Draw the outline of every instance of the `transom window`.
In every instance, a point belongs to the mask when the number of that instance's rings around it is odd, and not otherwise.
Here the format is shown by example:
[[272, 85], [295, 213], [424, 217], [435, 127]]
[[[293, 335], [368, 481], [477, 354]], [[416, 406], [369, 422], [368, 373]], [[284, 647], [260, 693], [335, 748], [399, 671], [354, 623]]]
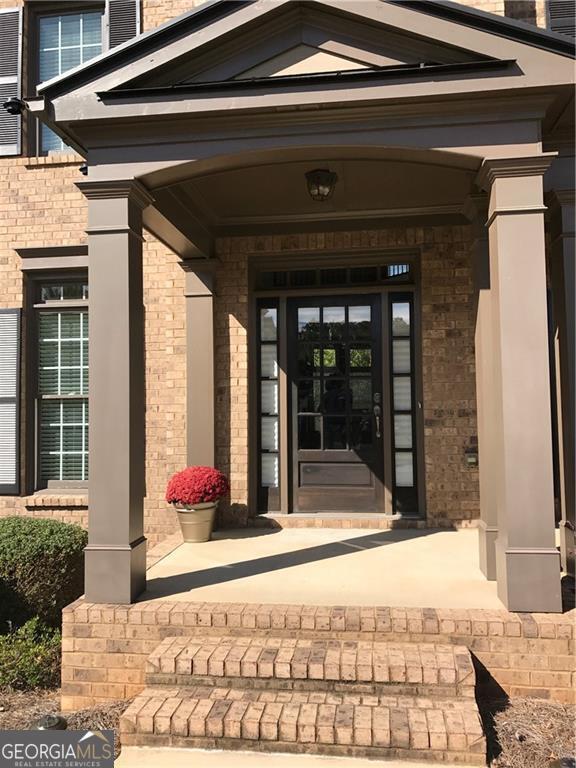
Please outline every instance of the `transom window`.
[[88, 285], [83, 281], [63, 283], [44, 283], [39, 286], [39, 302], [36, 306], [37, 322], [37, 406], [38, 463], [37, 484], [40, 488], [53, 484], [76, 482], [85, 483], [88, 479], [88, 387], [89, 379], [88, 356]]
[[[43, 82], [66, 72], [100, 54], [102, 50], [102, 22], [103, 10], [91, 10], [53, 15], [43, 15], [39, 17], [39, 53], [38, 70], [39, 82]], [[46, 126], [41, 126], [41, 149], [42, 153], [63, 151], [66, 147], [60, 138]]]
[[413, 278], [410, 263], [394, 263], [390, 264], [342, 267], [297, 269], [267, 271], [260, 271], [256, 278], [256, 287], [260, 290], [299, 289], [316, 287], [321, 288], [331, 288], [403, 282], [411, 282]]

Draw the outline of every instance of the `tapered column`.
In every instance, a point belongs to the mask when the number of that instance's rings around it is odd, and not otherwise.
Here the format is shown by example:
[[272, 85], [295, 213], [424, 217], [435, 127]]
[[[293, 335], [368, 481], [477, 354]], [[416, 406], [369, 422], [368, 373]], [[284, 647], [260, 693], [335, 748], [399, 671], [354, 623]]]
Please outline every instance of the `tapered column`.
[[187, 465], [215, 466], [215, 429], [214, 348], [213, 270], [210, 262], [196, 265], [189, 262], [184, 265], [186, 272], [186, 314], [187, 338]]
[[488, 217], [488, 200], [485, 194], [470, 195], [467, 202], [466, 213], [471, 220], [474, 234], [473, 247], [473, 266], [476, 308], [475, 347], [477, 416], [479, 460], [480, 496], [479, 544], [479, 566], [488, 580], [496, 580], [496, 542], [498, 531], [497, 495], [495, 491], [494, 442], [495, 413], [493, 396], [494, 376], [492, 330], [492, 314], [490, 284], [490, 274], [487, 221]]
[[555, 546], [555, 535], [546, 282], [543, 189], [542, 178], [551, 161], [551, 156], [540, 155], [535, 157], [489, 160], [484, 162], [478, 181], [489, 193], [489, 239], [492, 328], [493, 383], [490, 395], [494, 402], [493, 478], [498, 514], [498, 536], [496, 546], [496, 567], [498, 595], [509, 610], [552, 612], [561, 610], [559, 554]]
[[88, 199], [88, 223], [90, 314], [89, 352], [90, 357], [89, 522], [89, 542], [85, 552], [86, 596], [88, 601], [103, 603], [130, 603], [145, 589], [146, 549], [143, 527], [145, 428], [144, 318], [142, 275], [142, 211], [152, 201], [144, 186], [133, 180], [108, 182], [81, 182], [77, 185]]
[[560, 525], [562, 567], [568, 574], [575, 575], [575, 539], [576, 517], [575, 468], [576, 463], [575, 386], [576, 319], [575, 304], [576, 282], [575, 205], [575, 193], [573, 189], [553, 192], [551, 203], [551, 251], [550, 258], [553, 298], [555, 332], [554, 336], [555, 348], [557, 396], [561, 518]]

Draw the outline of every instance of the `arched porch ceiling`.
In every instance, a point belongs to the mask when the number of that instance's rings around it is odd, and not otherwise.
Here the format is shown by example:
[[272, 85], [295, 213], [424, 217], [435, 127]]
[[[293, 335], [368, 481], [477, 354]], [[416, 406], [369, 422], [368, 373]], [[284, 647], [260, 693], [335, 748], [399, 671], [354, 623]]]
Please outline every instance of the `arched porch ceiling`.
[[[172, 218], [193, 215], [199, 225], [213, 236], [347, 227], [397, 225], [399, 221], [464, 221], [462, 211], [466, 197], [470, 193], [479, 163], [477, 159], [464, 156], [445, 157], [443, 153], [426, 152], [416, 153], [385, 151], [366, 153], [348, 151], [321, 153], [312, 151], [288, 153], [281, 158], [270, 156], [253, 158], [237, 157], [210, 170], [189, 165], [187, 177], [178, 167], [178, 180], [154, 188], [154, 174], [142, 180], [153, 193], [157, 206]], [[316, 168], [328, 168], [339, 176], [333, 195], [328, 201], [320, 203], [311, 199], [307, 190], [305, 173]]]

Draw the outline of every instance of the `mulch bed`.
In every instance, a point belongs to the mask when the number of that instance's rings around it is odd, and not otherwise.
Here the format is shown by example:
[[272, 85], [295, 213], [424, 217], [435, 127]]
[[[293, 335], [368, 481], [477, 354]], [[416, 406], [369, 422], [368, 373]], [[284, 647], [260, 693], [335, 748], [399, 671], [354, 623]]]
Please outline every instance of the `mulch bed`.
[[494, 727], [501, 752], [492, 765], [498, 768], [548, 768], [551, 761], [563, 758], [570, 758], [576, 756], [576, 707], [538, 699], [513, 699], [507, 706], [494, 715]]
[[[0, 690], [0, 730], [29, 730], [40, 717], [47, 714], [59, 714], [60, 698], [59, 690], [23, 692]], [[115, 746], [116, 758], [119, 754], [121, 747], [119, 739], [119, 718], [130, 702], [126, 701], [118, 701], [105, 704], [94, 708], [65, 713], [64, 716], [67, 721], [69, 730], [100, 730], [113, 729], [115, 734]]]

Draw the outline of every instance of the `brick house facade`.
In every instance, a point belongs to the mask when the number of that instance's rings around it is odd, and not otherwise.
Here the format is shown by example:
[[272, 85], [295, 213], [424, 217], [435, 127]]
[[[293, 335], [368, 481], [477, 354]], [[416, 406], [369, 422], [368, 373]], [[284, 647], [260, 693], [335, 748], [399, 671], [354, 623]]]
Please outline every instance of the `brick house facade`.
[[[458, 217], [455, 221], [375, 222], [345, 227], [299, 231], [293, 225], [289, 234], [216, 234], [214, 238], [214, 364], [215, 463], [231, 477], [230, 504], [222, 510], [223, 522], [247, 526], [261, 511], [251, 489], [250, 418], [250, 370], [248, 354], [252, 306], [250, 266], [255, 256], [286, 259], [305, 255], [311, 259], [335, 252], [361, 253], [368, 261], [374, 256], [413, 250], [419, 254], [420, 371], [422, 396], [420, 420], [423, 460], [420, 466], [423, 519], [429, 526], [474, 526], [480, 517], [479, 470], [473, 458], [478, 451], [475, 342], [478, 295], [474, 280], [474, 253], [479, 239], [473, 220]], [[167, 478], [190, 460], [187, 438], [187, 393], [186, 266], [178, 254], [146, 230], [142, 247], [145, 362], [145, 456], [144, 534], [151, 545], [177, 530], [176, 517], [163, 500]], [[23, 268], [23, 262], [45, 249], [86, 247], [87, 196], [75, 185], [83, 180], [78, 170], [83, 156], [70, 152], [36, 156], [31, 147], [35, 117], [30, 113], [22, 120], [22, 151], [18, 156], [0, 157], [0, 208], [4, 214], [0, 227], [0, 309], [23, 308], [22, 342], [22, 372], [29, 370], [30, 335], [29, 320], [34, 310], [27, 302], [26, 286], [31, 274]], [[0, 515], [26, 514], [88, 524], [88, 496], [85, 490], [42, 486], [36, 482], [30, 422], [34, 418], [27, 375], [21, 375], [19, 494], [0, 496]], [[515, 3], [502, 0], [467, 0], [463, 5], [503, 17], [520, 19], [545, 30], [549, 22], [545, 0]], [[141, 30], [147, 32], [194, 8], [193, 0], [143, 0], [141, 11]], [[0, 10], [24, 5], [23, 83], [31, 82], [33, 28], [39, 4], [0, 0]]]

